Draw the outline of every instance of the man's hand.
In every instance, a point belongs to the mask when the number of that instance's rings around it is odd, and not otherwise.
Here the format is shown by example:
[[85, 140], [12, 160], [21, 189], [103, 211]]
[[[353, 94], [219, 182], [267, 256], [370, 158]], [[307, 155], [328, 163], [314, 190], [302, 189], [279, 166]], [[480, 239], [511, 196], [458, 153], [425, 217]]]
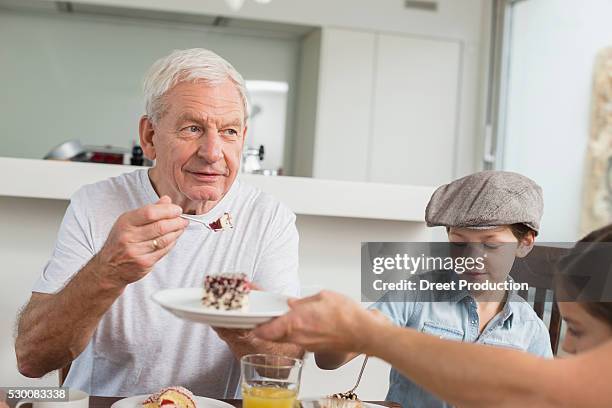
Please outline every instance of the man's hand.
[[254, 343], [255, 337], [252, 333], [252, 330], [242, 329], [233, 329], [213, 327], [218, 336], [225, 342], [227, 343], [235, 356], [239, 359], [242, 355], [251, 354], [248, 350], [254, 348]]
[[158, 202], [123, 214], [117, 219], [110, 232], [106, 242], [95, 258], [96, 262], [103, 267], [97, 269], [103, 271], [103, 275], [97, 277], [103, 286], [116, 287], [123, 287], [142, 278], [151, 271], [154, 265], [173, 248], [177, 240], [188, 225], [189, 221], [179, 217], [182, 212], [181, 207], [172, 204], [169, 197], [163, 195]]
[[[265, 341], [255, 336], [252, 330], [242, 329], [233, 329], [213, 327], [213, 328], [220, 338], [227, 343], [234, 356], [238, 359], [245, 355], [258, 353], [284, 355], [284, 356], [300, 358], [304, 355], [302, 348], [297, 346], [288, 344], [284, 345], [280, 345], [270, 342]], [[263, 289], [252, 281], [250, 284], [251, 289], [261, 291]]]
[[252, 330], [238, 329], [213, 328], [222, 340], [226, 342], [234, 355], [238, 360], [243, 356], [249, 354], [266, 354], [281, 355], [289, 357], [299, 358], [303, 358], [303, 349], [299, 346], [291, 344], [277, 344], [277, 342], [272, 342], [263, 340], [255, 336]]
[[258, 337], [267, 340], [297, 344], [309, 351], [326, 351], [367, 352], [367, 339], [375, 336], [379, 327], [391, 324], [389, 320], [378, 311], [370, 311], [363, 309], [360, 305], [344, 296], [333, 292], [323, 291], [316, 295], [302, 299], [293, 299], [288, 302], [290, 309], [288, 313], [256, 328], [253, 333]]

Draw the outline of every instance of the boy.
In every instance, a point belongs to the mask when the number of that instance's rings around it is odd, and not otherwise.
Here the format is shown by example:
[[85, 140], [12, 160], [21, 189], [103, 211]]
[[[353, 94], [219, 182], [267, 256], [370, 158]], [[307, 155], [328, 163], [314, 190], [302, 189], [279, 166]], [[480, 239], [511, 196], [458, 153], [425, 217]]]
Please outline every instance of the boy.
[[[428, 226], [445, 226], [451, 246], [461, 251], [476, 248], [485, 255], [484, 268], [467, 270], [461, 274], [453, 271], [431, 271], [417, 277], [444, 282], [463, 280], [474, 283], [512, 281], [508, 275], [516, 257], [525, 257], [534, 245], [543, 209], [542, 189], [531, 180], [516, 173], [497, 171], [485, 171], [470, 175], [438, 188], [428, 203], [425, 217]], [[413, 328], [438, 337], [519, 349], [544, 357], [552, 357], [548, 331], [531, 307], [514, 291], [464, 291], [405, 292], [403, 302], [391, 301], [385, 296], [371, 307], [387, 315], [396, 325]], [[390, 387], [386, 399], [399, 403], [405, 407], [447, 407], [447, 404], [413, 383], [392, 368], [390, 376]], [[329, 352], [315, 354], [317, 365], [324, 369], [334, 369], [355, 358], [356, 354]]]

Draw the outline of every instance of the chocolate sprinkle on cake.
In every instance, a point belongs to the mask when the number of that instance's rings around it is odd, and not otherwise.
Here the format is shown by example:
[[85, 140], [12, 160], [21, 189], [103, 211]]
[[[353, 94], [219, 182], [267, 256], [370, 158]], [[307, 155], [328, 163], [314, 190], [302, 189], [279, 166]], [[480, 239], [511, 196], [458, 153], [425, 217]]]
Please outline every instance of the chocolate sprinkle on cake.
[[337, 393], [329, 396], [329, 398], [332, 398], [346, 400], [358, 400], [358, 399], [357, 395], [353, 392], [347, 392], [343, 393]]
[[206, 276], [204, 284], [204, 295], [202, 299], [202, 304], [206, 307], [221, 310], [245, 310], [248, 306], [248, 295], [251, 289], [249, 281], [244, 273], [225, 273], [227, 274], [210, 275]]

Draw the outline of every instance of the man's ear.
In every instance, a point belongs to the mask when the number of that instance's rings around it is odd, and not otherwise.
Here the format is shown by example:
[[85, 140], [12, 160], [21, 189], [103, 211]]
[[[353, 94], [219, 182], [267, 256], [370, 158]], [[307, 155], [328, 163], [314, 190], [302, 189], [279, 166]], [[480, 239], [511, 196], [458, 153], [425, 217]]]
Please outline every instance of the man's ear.
[[155, 131], [154, 132], [154, 127], [150, 119], [147, 115], [143, 115], [140, 120], [139, 125], [139, 129], [140, 143], [144, 154], [147, 159], [154, 160], [156, 157], [156, 151], [153, 139]]
[[533, 248], [535, 244], [535, 234], [530, 230], [519, 242], [516, 252], [516, 257], [523, 258], [529, 254]]

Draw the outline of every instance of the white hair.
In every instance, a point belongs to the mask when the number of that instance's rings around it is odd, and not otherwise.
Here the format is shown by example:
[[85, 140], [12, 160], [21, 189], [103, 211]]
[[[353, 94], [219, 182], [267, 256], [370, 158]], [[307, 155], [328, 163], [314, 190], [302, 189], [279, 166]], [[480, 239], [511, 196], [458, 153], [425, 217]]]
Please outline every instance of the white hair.
[[238, 71], [227, 61], [212, 51], [201, 48], [194, 48], [182, 50], [174, 50], [171, 54], [156, 61], [151, 67], [146, 75], [144, 82], [145, 110], [148, 117], [155, 124], [168, 109], [163, 98], [169, 90], [180, 82], [189, 81], [202, 81], [213, 86], [221, 84], [228, 80], [235, 84], [242, 101], [244, 112], [244, 122], [247, 118], [247, 98], [244, 80]]

